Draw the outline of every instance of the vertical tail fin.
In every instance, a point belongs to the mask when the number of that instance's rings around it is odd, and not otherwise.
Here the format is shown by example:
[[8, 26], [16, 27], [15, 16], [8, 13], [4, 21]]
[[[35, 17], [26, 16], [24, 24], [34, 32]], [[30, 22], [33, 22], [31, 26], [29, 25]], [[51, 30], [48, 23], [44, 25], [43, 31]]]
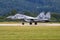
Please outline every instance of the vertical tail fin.
[[51, 17], [50, 12], [47, 12], [45, 16], [45, 19], [50, 19]]
[[43, 19], [45, 15], [43, 14], [46, 12], [42, 12], [36, 17], [39, 19]]

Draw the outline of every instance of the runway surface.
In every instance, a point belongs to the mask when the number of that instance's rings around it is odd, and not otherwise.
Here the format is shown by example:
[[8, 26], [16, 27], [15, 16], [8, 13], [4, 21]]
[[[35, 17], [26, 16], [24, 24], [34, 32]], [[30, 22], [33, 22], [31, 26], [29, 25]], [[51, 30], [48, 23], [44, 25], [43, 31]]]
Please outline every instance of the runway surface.
[[0, 26], [56, 26], [60, 26], [60, 24], [58, 23], [39, 23], [36, 25], [33, 24], [31, 25], [28, 23], [26, 23], [23, 25], [21, 23], [17, 23], [15, 24], [0, 24]]

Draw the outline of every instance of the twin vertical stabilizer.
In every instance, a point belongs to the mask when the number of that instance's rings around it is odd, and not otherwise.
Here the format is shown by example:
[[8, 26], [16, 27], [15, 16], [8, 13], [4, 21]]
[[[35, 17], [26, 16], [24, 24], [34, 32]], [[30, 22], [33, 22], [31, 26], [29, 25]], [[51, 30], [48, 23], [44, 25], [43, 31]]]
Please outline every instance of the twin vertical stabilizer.
[[51, 17], [50, 12], [47, 12], [45, 16], [45, 19], [50, 19]]
[[39, 19], [43, 19], [45, 15], [43, 14], [46, 12], [42, 12], [36, 17]]
[[42, 12], [36, 17], [40, 20], [50, 20], [51, 17], [50, 12], [47, 12], [45, 15], [45, 12]]

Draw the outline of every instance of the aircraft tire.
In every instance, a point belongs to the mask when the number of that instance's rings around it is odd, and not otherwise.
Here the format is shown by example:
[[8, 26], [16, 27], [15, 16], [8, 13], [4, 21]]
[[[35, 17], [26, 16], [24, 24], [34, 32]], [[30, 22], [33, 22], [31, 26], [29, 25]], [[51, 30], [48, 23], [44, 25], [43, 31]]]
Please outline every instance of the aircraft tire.
[[28, 23], [31, 25], [32, 25], [32, 22]]
[[37, 22], [35, 22], [35, 25], [37, 25]]
[[21, 24], [24, 25], [24, 22]]

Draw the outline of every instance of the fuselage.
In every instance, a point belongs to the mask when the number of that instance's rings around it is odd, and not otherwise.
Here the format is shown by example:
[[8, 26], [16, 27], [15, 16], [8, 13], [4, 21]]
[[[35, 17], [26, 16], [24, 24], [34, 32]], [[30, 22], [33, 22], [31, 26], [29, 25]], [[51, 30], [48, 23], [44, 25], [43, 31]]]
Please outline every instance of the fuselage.
[[21, 14], [17, 14], [13, 16], [9, 16], [6, 18], [17, 19], [22, 19], [27, 22], [36, 22], [45, 21], [49, 21], [50, 19], [50, 13], [49, 12], [45, 15], [43, 11], [42, 13], [40, 13], [37, 17], [33, 17]]

